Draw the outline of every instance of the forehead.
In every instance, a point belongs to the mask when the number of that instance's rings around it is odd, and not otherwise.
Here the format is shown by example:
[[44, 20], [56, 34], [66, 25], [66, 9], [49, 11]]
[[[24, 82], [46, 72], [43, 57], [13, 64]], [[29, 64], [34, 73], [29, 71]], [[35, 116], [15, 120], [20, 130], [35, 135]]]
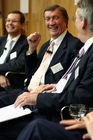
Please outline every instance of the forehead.
[[20, 14], [15, 13], [12, 13], [8, 14], [7, 18], [20, 19]]
[[60, 10], [58, 9], [53, 10], [55, 11], [46, 11], [44, 15], [45, 17], [48, 16], [53, 16], [57, 15], [62, 17], [62, 14]]

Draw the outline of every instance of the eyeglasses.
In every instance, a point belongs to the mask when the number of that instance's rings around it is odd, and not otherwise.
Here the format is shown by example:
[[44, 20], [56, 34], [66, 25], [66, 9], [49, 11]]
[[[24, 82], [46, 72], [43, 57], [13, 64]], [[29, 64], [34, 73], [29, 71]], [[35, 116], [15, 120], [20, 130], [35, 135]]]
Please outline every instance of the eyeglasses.
[[20, 22], [20, 20], [12, 19], [6, 19], [6, 22], [14, 22], [12, 23]]

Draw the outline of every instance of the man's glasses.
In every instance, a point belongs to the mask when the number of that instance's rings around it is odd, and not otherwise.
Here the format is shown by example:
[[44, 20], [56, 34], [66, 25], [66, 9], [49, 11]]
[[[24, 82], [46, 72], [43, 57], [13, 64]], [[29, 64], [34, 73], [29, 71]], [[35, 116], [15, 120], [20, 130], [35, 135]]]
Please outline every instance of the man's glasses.
[[14, 22], [12, 23], [20, 22], [20, 20], [12, 19], [6, 19], [6, 22]]

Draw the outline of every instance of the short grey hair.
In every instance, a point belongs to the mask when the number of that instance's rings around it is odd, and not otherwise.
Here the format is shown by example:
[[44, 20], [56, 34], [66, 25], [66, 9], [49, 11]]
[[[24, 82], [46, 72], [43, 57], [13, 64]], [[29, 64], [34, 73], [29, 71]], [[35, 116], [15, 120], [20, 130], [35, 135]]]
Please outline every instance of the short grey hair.
[[86, 20], [88, 25], [88, 27], [92, 32], [93, 30], [93, 0], [78, 0], [76, 4], [79, 9], [80, 7], [80, 10], [78, 14], [78, 15], [80, 18], [80, 20], [83, 16]]

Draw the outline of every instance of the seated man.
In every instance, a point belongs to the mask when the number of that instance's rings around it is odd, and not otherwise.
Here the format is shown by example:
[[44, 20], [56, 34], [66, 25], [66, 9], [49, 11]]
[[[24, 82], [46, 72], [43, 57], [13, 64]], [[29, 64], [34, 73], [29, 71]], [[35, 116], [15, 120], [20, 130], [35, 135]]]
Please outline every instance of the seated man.
[[[43, 84], [41, 85], [46, 84], [57, 83], [61, 77], [63, 75], [70, 65], [73, 59], [76, 55], [83, 44], [80, 40], [73, 36], [67, 31], [68, 25], [68, 15], [66, 9], [58, 5], [48, 6], [44, 11], [44, 16], [45, 24], [51, 36], [51, 39], [48, 41], [42, 46], [38, 55], [36, 53], [36, 49], [39, 43], [41, 38], [40, 34], [35, 32], [28, 36], [29, 49], [26, 54], [26, 59], [25, 65], [26, 63], [25, 70], [27, 78], [28, 76], [27, 84], [30, 87], [32, 87], [32, 83], [36, 83], [37, 79], [38, 79], [40, 80], [37, 86]], [[41, 75], [42, 78], [38, 78], [35, 75], [34, 81], [31, 81], [30, 85], [29, 82], [30, 82], [31, 77], [33, 76], [38, 69], [40, 64], [43, 59], [44, 54], [46, 53], [50, 45], [50, 43], [52, 40], [54, 41], [53, 52], [52, 54], [47, 54], [51, 56], [49, 56], [48, 63], [45, 68], [45, 71], [41, 72], [40, 70], [37, 75], [40, 77], [40, 73], [44, 75]], [[0, 93], [0, 97], [5, 94], [5, 91], [2, 95], [2, 93]], [[52, 21], [51, 23], [51, 18], [53, 18], [53, 23]], [[55, 18], [54, 17], [57, 17], [57, 19]], [[49, 19], [50, 19], [50, 20], [46, 20]], [[36, 86], [35, 84], [34, 87]], [[51, 16], [50, 15], [51, 12]], [[55, 31], [54, 29], [55, 27]], [[20, 62], [21, 64], [21, 61]], [[42, 69], [43, 71], [43, 68]]]
[[[57, 111], [61, 109], [62, 106], [72, 104], [77, 104], [82, 103], [93, 107], [93, 86], [92, 88], [93, 82], [93, 54], [92, 56], [93, 48], [93, 21], [92, 23], [93, 15], [93, 0], [80, 0], [76, 2], [78, 7], [75, 16], [75, 24], [78, 31], [79, 38], [84, 42], [85, 42], [84, 48], [86, 48], [83, 50], [87, 50], [86, 52], [81, 59], [76, 67], [73, 71], [69, 79], [62, 92], [53, 94], [54, 93], [44, 93], [38, 94], [34, 93], [31, 95], [32, 94], [23, 93], [25, 94], [19, 96], [15, 103], [15, 106], [19, 106], [17, 105], [23, 106], [28, 104], [32, 105], [36, 105], [39, 111], [43, 112], [42, 117], [44, 113], [56, 112], [58, 116], [59, 115], [59, 111], [58, 114]], [[86, 121], [92, 122], [91, 119], [93, 120], [93, 116], [90, 115], [92, 114], [88, 114], [84, 119], [84, 121], [74, 120], [65, 121], [59, 122], [63, 124], [62, 125], [44, 120], [40, 120], [33, 122], [26, 127], [21, 134], [18, 139], [18, 140], [21, 138], [27, 140], [31, 139], [31, 140], [35, 139], [40, 140], [44, 139], [45, 140], [49, 140], [53, 139], [58, 140], [82, 140], [83, 135], [83, 139], [88, 138], [86, 134], [85, 136], [86, 130], [81, 130], [81, 128], [84, 128], [86, 123], [86, 125], [91, 138], [93, 139], [93, 137], [91, 133], [91, 130], [89, 130], [89, 126]], [[65, 129], [64, 130], [64, 125], [66, 125]], [[67, 73], [63, 76], [64, 77], [65, 77]], [[71, 126], [66, 126], [68, 125], [73, 125]], [[91, 123], [92, 127], [93, 129], [93, 124], [92, 125]], [[48, 120], [50, 116], [48, 116]], [[61, 85], [62, 87], [62, 82]]]
[[[32, 114], [23, 118], [10, 121], [6, 123], [1, 124], [0, 127], [0, 136], [4, 138], [5, 137], [9, 138], [9, 140], [12, 139], [16, 139], [19, 133], [28, 122], [32, 120], [40, 117], [41, 118], [47, 119], [52, 121], [59, 122], [60, 118], [60, 110], [64, 105], [68, 105], [73, 103], [77, 103], [77, 104], [81, 103], [86, 105], [93, 106], [93, 93], [92, 95], [93, 87], [93, 37], [93, 31], [91, 26], [93, 17], [93, 6], [91, 0], [84, 0], [80, 3], [78, 3], [78, 7], [76, 11], [75, 18], [75, 24], [78, 31], [79, 38], [85, 43], [83, 47], [80, 49], [79, 53], [75, 59], [74, 60], [72, 64], [67, 71], [56, 85], [56, 86], [53, 91], [49, 93], [43, 92], [41, 91], [46, 90], [46, 87], [44, 87], [38, 91], [25, 92], [18, 97], [15, 103], [15, 107], [19, 106], [30, 105], [31, 109], [37, 108], [36, 109], [38, 110], [33, 110]], [[7, 102], [9, 101], [8, 105], [9, 104], [13, 103], [13, 99], [15, 100], [18, 95], [16, 95], [15, 98], [13, 96], [7, 97], [4, 101], [3, 98], [0, 102], [2, 107], [3, 101]], [[51, 15], [51, 11], [47, 11], [46, 13], [45, 11], [45, 15]], [[54, 30], [59, 29], [57, 28], [53, 28]], [[90, 20], [86, 20], [89, 18], [90, 16]], [[89, 12], [87, 14], [86, 10], [87, 11]], [[85, 2], [84, 4], [81, 3]], [[82, 12], [83, 9], [83, 14]]]
[[23, 87], [23, 82], [25, 78], [25, 75], [23, 76], [18, 77], [19, 75], [10, 74], [6, 76], [7, 72], [24, 72], [25, 70], [25, 64], [24, 62], [25, 58], [25, 54], [28, 48], [28, 44], [26, 38], [26, 36], [22, 34], [23, 29], [24, 31], [25, 18], [23, 14], [19, 11], [15, 10], [17, 11], [13, 11], [9, 12], [9, 13], [6, 19], [6, 25], [5, 25], [8, 35], [0, 37], [0, 82], [1, 90], [5, 90], [3, 88], [11, 87], [12, 88], [19, 88]]

